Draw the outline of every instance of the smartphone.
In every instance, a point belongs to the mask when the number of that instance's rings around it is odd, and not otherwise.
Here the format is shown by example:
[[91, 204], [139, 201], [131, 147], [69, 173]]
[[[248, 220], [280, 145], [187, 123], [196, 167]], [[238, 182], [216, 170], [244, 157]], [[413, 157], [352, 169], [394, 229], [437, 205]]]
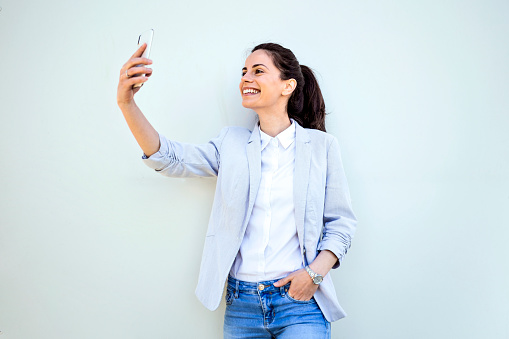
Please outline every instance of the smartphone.
[[[153, 29], [150, 29], [146, 31], [139, 35], [138, 40], [138, 47], [145, 43], [147, 44], [147, 46], [143, 53], [141, 57], [145, 58], [149, 58], [154, 31]], [[132, 86], [135, 87], [140, 87], [144, 84], [143, 83], [139, 83]], [[144, 65], [136, 65], [139, 66], [146, 66]], [[142, 77], [146, 74], [141, 74]], [[140, 75], [135, 75], [138, 76]]]

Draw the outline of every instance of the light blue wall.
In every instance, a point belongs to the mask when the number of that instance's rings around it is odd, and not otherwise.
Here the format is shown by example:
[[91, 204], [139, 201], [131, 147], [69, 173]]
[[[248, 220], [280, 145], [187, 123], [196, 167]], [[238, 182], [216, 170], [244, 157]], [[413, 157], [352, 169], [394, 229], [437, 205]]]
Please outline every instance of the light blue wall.
[[301, 62], [317, 70], [328, 109], [328, 131], [339, 138], [355, 210], [359, 220], [358, 232], [343, 266], [332, 273], [341, 303], [350, 316], [333, 324], [333, 339], [509, 338], [509, 98], [509, 3], [505, 1], [326, 1], [313, 4], [308, 1], [257, 2], [4, 0], [0, 6], [0, 151], [3, 156], [0, 169], [0, 330], [6, 339], [109, 338], [221, 338], [224, 307], [209, 313], [194, 296], [203, 241], [216, 181], [208, 179], [183, 180], [159, 177], [140, 162], [141, 152], [116, 105], [116, 88], [120, 68], [134, 51], [137, 35], [148, 28], [156, 29], [153, 46], [154, 75], [136, 96], [139, 106], [159, 132], [180, 141], [205, 142], [226, 125], [251, 126], [252, 114], [241, 107], [237, 86], [247, 51], [258, 43], [274, 40], [292, 49]]

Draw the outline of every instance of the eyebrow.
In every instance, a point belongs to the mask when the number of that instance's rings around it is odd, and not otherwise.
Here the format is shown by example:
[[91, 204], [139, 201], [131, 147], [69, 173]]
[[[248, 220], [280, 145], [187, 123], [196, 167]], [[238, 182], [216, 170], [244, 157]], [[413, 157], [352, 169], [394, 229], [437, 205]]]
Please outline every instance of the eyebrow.
[[[263, 66], [268, 69], [269, 69], [268, 67], [263, 64], [255, 64], [251, 67], [254, 68], [259, 66]], [[243, 70], [247, 70], [247, 68], [245, 67], [243, 68], [241, 69]]]

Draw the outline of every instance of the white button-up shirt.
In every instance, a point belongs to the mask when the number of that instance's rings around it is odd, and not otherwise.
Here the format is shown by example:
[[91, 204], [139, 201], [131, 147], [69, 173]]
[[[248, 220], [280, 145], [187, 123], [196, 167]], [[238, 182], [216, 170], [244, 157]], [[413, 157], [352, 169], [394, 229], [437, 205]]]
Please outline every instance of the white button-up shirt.
[[291, 126], [273, 138], [265, 133], [257, 126], [261, 141], [261, 181], [251, 216], [240, 249], [232, 266], [230, 274], [237, 279], [245, 281], [254, 282], [277, 279], [303, 267], [302, 260], [295, 222], [295, 213], [293, 197], [293, 183], [295, 164], [295, 124], [293, 120]]

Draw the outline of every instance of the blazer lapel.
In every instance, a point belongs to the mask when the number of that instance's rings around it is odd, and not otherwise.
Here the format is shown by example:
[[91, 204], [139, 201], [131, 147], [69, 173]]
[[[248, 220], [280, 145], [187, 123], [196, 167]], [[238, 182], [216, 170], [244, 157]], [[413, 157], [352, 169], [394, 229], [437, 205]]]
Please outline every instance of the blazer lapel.
[[250, 218], [259, 187], [261, 178], [261, 145], [260, 134], [257, 126], [258, 122], [256, 122], [250, 137], [246, 146], [246, 150], [247, 154], [249, 171], [249, 197], [248, 201], [247, 212], [242, 229], [242, 234], [244, 234], [245, 229]]
[[303, 252], [304, 234], [304, 221], [310, 170], [311, 158], [311, 148], [309, 135], [305, 129], [295, 122], [296, 124], [296, 136], [295, 143], [296, 141], [295, 161], [294, 184], [294, 194], [295, 216], [296, 227], [301, 249]]

